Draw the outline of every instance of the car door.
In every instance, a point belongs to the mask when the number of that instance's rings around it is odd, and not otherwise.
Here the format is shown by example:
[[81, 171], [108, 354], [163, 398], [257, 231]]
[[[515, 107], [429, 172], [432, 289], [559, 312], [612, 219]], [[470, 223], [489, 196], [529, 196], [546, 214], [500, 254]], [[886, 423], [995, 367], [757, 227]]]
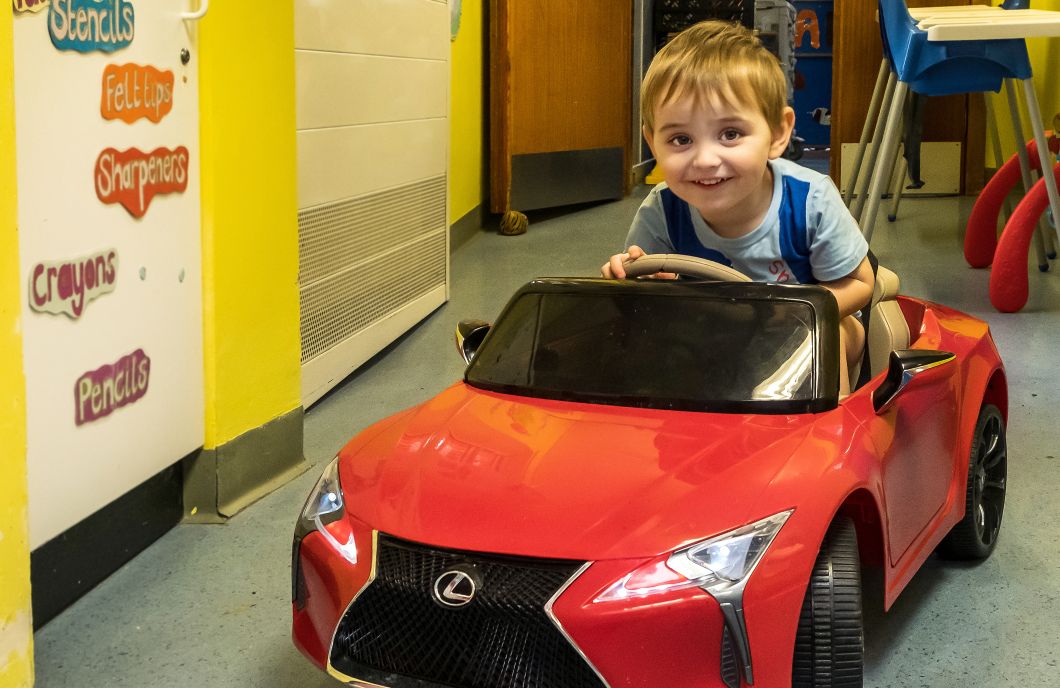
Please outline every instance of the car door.
[[955, 473], [955, 453], [958, 437], [958, 365], [952, 361], [934, 374], [913, 379], [882, 412], [870, 416], [867, 425], [879, 454], [886, 525], [890, 544], [890, 564], [895, 565], [946, 503]]

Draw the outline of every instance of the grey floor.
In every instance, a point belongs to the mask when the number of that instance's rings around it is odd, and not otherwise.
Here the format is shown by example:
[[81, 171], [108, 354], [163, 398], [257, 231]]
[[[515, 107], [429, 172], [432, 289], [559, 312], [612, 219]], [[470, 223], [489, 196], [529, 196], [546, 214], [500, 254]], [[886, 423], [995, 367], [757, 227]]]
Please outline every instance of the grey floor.
[[[188, 686], [323, 687], [338, 685], [306, 662], [290, 643], [290, 540], [295, 516], [321, 467], [351, 436], [371, 422], [436, 394], [463, 372], [451, 340], [454, 323], [465, 317], [492, 318], [515, 288], [532, 277], [546, 275], [591, 275], [620, 242], [645, 188], [623, 201], [532, 216], [529, 234], [515, 238], [481, 232], [453, 252], [451, 301], [309, 410], [305, 422], [305, 454], [313, 468], [222, 526], [180, 525], [35, 634], [38, 687]], [[930, 560], [890, 612], [867, 610], [867, 685], [881, 688], [983, 686], [1060, 686], [1060, 512], [1056, 495], [1060, 482], [1057, 439], [1060, 393], [1055, 382], [1060, 336], [1060, 272], [1031, 275], [1031, 300], [1020, 314], [1001, 315], [991, 309], [987, 296], [988, 272], [967, 269], [960, 250], [969, 200], [905, 200], [898, 224], [879, 224], [872, 247], [883, 262], [903, 276], [903, 291], [962, 309], [989, 321], [1008, 368], [1010, 392], [1010, 491], [1002, 538], [992, 558], [975, 567]]]

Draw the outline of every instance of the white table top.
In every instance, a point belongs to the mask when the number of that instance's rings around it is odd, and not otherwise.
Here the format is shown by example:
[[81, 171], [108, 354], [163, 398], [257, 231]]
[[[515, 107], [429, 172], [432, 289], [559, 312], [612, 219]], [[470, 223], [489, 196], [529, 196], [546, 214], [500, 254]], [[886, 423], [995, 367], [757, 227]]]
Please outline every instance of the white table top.
[[952, 14], [959, 14], [981, 12], [994, 12], [1007, 11], [998, 6], [982, 5], [960, 5], [929, 7], [911, 7], [907, 9], [915, 21], [929, 16]]
[[1060, 12], [1029, 9], [1025, 10], [1009, 10], [983, 5], [910, 8], [910, 15], [918, 22], [918, 27], [927, 32], [929, 41], [997, 40], [1004, 39], [1060, 36]]

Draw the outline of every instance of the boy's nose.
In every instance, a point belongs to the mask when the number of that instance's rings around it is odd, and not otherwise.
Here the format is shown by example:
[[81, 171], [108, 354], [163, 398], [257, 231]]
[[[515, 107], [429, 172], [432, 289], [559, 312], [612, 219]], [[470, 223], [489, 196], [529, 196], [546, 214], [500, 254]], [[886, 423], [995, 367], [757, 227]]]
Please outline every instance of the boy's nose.
[[711, 145], [701, 145], [697, 147], [694, 159], [694, 165], [700, 168], [710, 169], [718, 166], [721, 162], [721, 158], [715, 146]]

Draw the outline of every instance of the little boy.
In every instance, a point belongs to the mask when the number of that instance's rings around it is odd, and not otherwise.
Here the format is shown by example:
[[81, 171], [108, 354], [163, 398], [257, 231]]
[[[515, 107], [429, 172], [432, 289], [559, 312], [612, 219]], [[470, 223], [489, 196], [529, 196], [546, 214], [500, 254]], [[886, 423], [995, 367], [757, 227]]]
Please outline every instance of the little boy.
[[[786, 104], [786, 81], [778, 62], [746, 27], [709, 20], [686, 29], [658, 52], [645, 76], [641, 93], [642, 130], [665, 181], [651, 191], [637, 212], [626, 239], [627, 252], [613, 256], [601, 269], [605, 277], [625, 278], [624, 261], [649, 253], [677, 253], [702, 257], [735, 267], [756, 281], [816, 283], [832, 291], [838, 303], [841, 319], [841, 371], [861, 358], [865, 333], [855, 314], [869, 302], [875, 282], [868, 256], [868, 245], [830, 178], [780, 158], [792, 134], [795, 113]], [[850, 392], [849, 374], [840, 376], [842, 396]]]

